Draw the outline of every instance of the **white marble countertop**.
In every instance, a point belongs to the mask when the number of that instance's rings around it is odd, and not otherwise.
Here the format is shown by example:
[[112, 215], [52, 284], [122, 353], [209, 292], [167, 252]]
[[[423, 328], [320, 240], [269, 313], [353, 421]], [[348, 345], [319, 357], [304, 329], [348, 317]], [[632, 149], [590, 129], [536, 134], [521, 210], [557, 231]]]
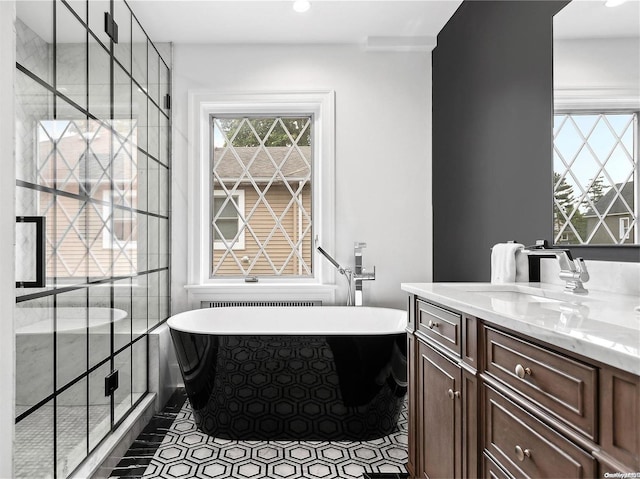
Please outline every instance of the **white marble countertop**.
[[562, 285], [539, 283], [514, 283], [502, 284], [480, 283], [402, 283], [401, 288], [405, 291], [503, 327], [611, 366], [640, 375], [640, 297], [635, 295], [625, 295], [594, 291], [586, 295], [578, 295], [564, 292]]

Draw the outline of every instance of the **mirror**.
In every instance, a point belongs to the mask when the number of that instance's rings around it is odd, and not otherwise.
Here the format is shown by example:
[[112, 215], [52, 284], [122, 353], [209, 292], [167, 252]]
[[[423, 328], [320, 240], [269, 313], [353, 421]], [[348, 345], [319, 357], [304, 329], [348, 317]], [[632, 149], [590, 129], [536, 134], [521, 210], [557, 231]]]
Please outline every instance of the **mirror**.
[[631, 246], [640, 244], [639, 212], [640, 196], [638, 158], [639, 152], [638, 117], [640, 110], [640, 0], [616, 1], [617, 6], [606, 6], [604, 0], [574, 0], [554, 16], [554, 38], [554, 103], [553, 156], [554, 210], [553, 215], [554, 243], [558, 245], [608, 246], [619, 245]]

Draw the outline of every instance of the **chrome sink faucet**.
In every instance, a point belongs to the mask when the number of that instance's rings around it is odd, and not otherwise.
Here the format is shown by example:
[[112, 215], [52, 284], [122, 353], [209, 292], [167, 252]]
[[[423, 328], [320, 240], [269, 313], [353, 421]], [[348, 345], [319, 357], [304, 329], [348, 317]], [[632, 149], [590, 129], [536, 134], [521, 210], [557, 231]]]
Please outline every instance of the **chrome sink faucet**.
[[355, 269], [353, 277], [355, 282], [355, 294], [354, 298], [355, 302], [355, 306], [362, 306], [363, 302], [362, 281], [369, 280], [375, 280], [375, 265], [373, 268], [373, 272], [367, 272], [362, 263], [362, 249], [366, 247], [366, 243], [362, 242], [354, 242]]
[[567, 249], [546, 248], [546, 242], [543, 240], [537, 240], [535, 246], [529, 247], [522, 251], [529, 256], [554, 257], [558, 260], [560, 267], [559, 277], [566, 282], [564, 291], [576, 294], [587, 294], [588, 290], [584, 288], [583, 283], [588, 282], [590, 277], [585, 263], [583, 258], [572, 259], [571, 252]]

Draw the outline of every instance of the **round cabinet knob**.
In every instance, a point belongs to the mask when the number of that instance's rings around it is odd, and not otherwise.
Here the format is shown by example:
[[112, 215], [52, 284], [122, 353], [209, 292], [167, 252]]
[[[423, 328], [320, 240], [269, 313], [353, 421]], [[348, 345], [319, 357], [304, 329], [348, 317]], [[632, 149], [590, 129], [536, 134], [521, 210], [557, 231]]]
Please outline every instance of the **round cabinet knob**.
[[453, 391], [452, 389], [448, 389], [447, 394], [450, 399], [452, 399], [460, 397], [460, 392], [458, 391]]
[[431, 320], [429, 320], [428, 325], [429, 328], [432, 329], [436, 327], [438, 327], [438, 323]]
[[519, 378], [524, 379], [526, 375], [531, 375], [531, 369], [527, 367], [528, 368], [523, 367], [521, 364], [517, 364], [515, 368], [515, 373]]
[[531, 457], [531, 453], [529, 449], [523, 449], [521, 446], [517, 445], [515, 447], [515, 452], [516, 456], [519, 461], [523, 461], [526, 459], [524, 458], [529, 458]]

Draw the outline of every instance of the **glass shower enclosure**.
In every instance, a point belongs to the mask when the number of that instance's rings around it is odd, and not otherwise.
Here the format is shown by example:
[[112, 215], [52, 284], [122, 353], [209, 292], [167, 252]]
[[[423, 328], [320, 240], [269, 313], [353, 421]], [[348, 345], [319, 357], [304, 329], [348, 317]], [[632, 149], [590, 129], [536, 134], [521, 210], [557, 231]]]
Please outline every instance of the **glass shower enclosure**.
[[66, 477], [117, 427], [148, 392], [148, 333], [169, 317], [170, 54], [167, 45], [153, 45], [125, 0], [17, 0], [16, 5], [16, 71], [15, 92], [16, 232], [16, 419], [15, 472], [17, 477]]

